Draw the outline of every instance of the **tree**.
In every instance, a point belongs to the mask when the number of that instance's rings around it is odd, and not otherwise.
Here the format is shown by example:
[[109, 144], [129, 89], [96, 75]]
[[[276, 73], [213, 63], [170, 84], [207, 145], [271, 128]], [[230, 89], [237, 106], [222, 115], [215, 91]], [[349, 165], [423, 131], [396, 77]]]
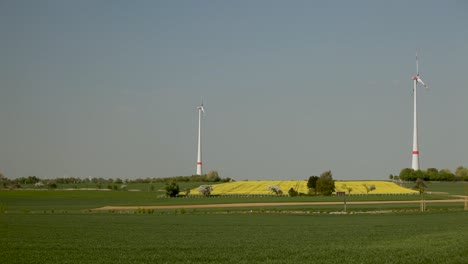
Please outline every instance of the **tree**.
[[0, 188], [5, 188], [7, 185], [8, 180], [0, 170]]
[[353, 188], [351, 187], [349, 187], [345, 184], [344, 184], [340, 187], [343, 189], [347, 190], [348, 192], [349, 195], [353, 190]]
[[422, 178], [418, 178], [415, 182], [415, 186], [413, 188], [419, 191], [419, 192], [421, 196], [421, 206], [420, 204], [421, 211], [425, 211], [425, 207], [424, 194], [425, 190], [427, 187], [423, 179]]
[[414, 181], [415, 181], [420, 178], [422, 179], [426, 179], [427, 178], [427, 174], [424, 171], [420, 170], [415, 170], [413, 174], [411, 180]]
[[440, 180], [445, 181], [454, 181], [455, 179], [455, 175], [449, 170], [451, 169], [443, 169], [439, 171], [439, 176]]
[[410, 174], [414, 171], [410, 168], [405, 168], [401, 170], [399, 174], [399, 178], [404, 181], [406, 181], [410, 176]]
[[279, 186], [270, 185], [269, 187], [268, 185], [268, 189], [270, 190], [277, 195], [279, 195], [283, 194], [283, 193]]
[[213, 190], [213, 187], [210, 185], [203, 185], [199, 186], [199, 192], [206, 196], [209, 196], [210, 195], [212, 190]]
[[20, 184], [34, 184], [40, 181], [40, 179], [38, 177], [34, 176], [30, 176], [26, 177], [21, 177], [16, 179], [16, 182]]
[[435, 181], [439, 180], [439, 173], [438, 169], [434, 168], [428, 168], [425, 173], [426, 175], [427, 176], [423, 178], [426, 180], [433, 181]]
[[166, 191], [166, 195], [170, 197], [176, 197], [179, 193], [179, 188], [178, 184], [174, 181], [173, 180], [170, 184], [166, 183], [165, 190]]
[[368, 186], [367, 184], [363, 184], [363, 185], [366, 190], [366, 192], [367, 194], [372, 191], [376, 189], [375, 185], [372, 185]]
[[298, 195], [298, 193], [292, 186], [288, 192], [288, 194], [290, 197], [294, 197]]
[[415, 182], [415, 184], [413, 188], [419, 191], [420, 193], [421, 194], [425, 192], [425, 190], [427, 187], [424, 180], [422, 178], [418, 178]]
[[211, 182], [218, 182], [222, 179], [219, 176], [218, 172], [215, 170], [213, 170], [209, 172], [206, 176], [206, 181]]
[[456, 179], [462, 181], [460, 180], [467, 181], [468, 181], [468, 168], [461, 166], [460, 166], [456, 168], [455, 175]]
[[322, 173], [316, 183], [316, 191], [326, 196], [330, 196], [335, 190], [335, 183], [333, 179], [332, 174], [330, 170], [329, 170]]
[[313, 189], [315, 194], [317, 194], [316, 185], [317, 187], [317, 180], [320, 178], [317, 176], [310, 176], [307, 183], [307, 187], [310, 189]]
[[404, 181], [414, 181], [418, 178], [415, 175], [415, 170], [414, 170], [411, 168], [405, 168], [403, 169], [402, 169], [399, 175], [399, 178]]

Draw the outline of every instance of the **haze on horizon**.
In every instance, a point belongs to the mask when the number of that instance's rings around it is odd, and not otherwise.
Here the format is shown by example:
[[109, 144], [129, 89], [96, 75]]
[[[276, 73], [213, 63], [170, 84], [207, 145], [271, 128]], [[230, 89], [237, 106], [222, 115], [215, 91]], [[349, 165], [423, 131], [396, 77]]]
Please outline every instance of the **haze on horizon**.
[[206, 114], [203, 124], [203, 171], [217, 170], [221, 176], [242, 180], [268, 179], [273, 180], [304, 179], [331, 169], [335, 179], [385, 179], [411, 164], [412, 130], [412, 77], [415, 73], [415, 50], [419, 47], [420, 73], [430, 90], [418, 90], [420, 169], [432, 167], [440, 169], [468, 165], [468, 141], [466, 64], [468, 57], [468, 4], [461, 1], [329, 1], [325, 2], [303, 1], [21, 1], [7, 0], [0, 3], [0, 124], [0, 170], [9, 178], [32, 176], [43, 178], [70, 177], [94, 177], [132, 179], [195, 174], [198, 114], [196, 108], [203, 97]]

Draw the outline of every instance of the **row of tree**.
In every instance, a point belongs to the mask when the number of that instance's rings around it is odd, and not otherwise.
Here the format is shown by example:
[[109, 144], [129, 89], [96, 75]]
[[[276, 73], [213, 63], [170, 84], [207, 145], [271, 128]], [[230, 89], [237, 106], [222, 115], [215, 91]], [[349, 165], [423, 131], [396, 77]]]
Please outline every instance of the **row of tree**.
[[7, 179], [0, 171], [0, 182], [3, 186], [10, 185], [16, 185], [35, 184], [41, 182], [47, 183], [64, 184], [117, 184], [140, 183], [169, 183], [173, 181], [178, 182], [225, 182], [234, 181], [230, 178], [221, 178], [216, 170], [212, 170], [207, 174], [201, 175], [183, 176], [179, 176], [160, 178], [156, 178], [136, 179], [132, 180], [128, 179], [112, 178], [104, 179], [106, 178], [97, 178], [95, 177], [91, 178], [61, 177], [53, 179], [42, 179], [36, 176], [32, 176], [22, 177], [15, 179]]
[[421, 179], [425, 181], [468, 181], [468, 168], [462, 166], [458, 166], [454, 173], [448, 169], [443, 169], [439, 170], [435, 168], [429, 168], [426, 170], [414, 170], [410, 168], [405, 168], [401, 170], [399, 176], [390, 175], [389, 178], [393, 180], [412, 181], [416, 181], [417, 179]]
[[[190, 189], [186, 189], [184, 194], [181, 195], [181, 191], [179, 186], [176, 181], [173, 181], [169, 183], [166, 183], [165, 188], [165, 192], [168, 197], [186, 196], [190, 194]], [[198, 191], [202, 194], [206, 196], [210, 196], [213, 189], [212, 185], [203, 185], [199, 186]]]

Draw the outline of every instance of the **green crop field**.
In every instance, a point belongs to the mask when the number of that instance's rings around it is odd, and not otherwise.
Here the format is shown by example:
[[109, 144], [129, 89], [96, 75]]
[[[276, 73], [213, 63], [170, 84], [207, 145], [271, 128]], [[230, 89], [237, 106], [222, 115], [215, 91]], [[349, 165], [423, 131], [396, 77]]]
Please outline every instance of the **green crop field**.
[[0, 215], [0, 263], [207, 263], [465, 263], [468, 258], [468, 211], [450, 212], [387, 214], [364, 214], [342, 215], [317, 214], [245, 213], [177, 214], [173, 213], [155, 214], [30, 214], [21, 213]]
[[[0, 209], [7, 212], [18, 212], [41, 213], [54, 211], [61, 212], [76, 213], [104, 206], [139, 206], [162, 205], [175, 205], [216, 204], [249, 203], [298, 202], [338, 202], [343, 201], [343, 197], [305, 196], [296, 197], [278, 196], [238, 196], [218, 196], [208, 197], [198, 196], [187, 198], [162, 198], [155, 192], [142, 191], [140, 192], [118, 191], [101, 191], [91, 190], [87, 191], [45, 190], [0, 190]], [[419, 195], [364, 195], [347, 197], [347, 202], [360, 201], [383, 201], [420, 200]], [[446, 195], [433, 194], [435, 195], [425, 195], [425, 199], [429, 200], [434, 199], [447, 199], [454, 198]], [[376, 209], [395, 208], [388, 205], [378, 205]], [[353, 205], [348, 208], [359, 210], [360, 206]], [[461, 209], [464, 204], [460, 203], [455, 206]], [[407, 205], [407, 207], [415, 208], [419, 205]], [[330, 207], [335, 210], [338, 206]], [[303, 207], [310, 211], [310, 207]], [[401, 208], [399, 204], [396, 208]]]
[[[343, 201], [343, 197], [303, 196], [294, 197], [276, 196], [229, 196], [170, 198], [162, 198], [159, 191], [142, 186], [142, 191], [56, 190], [0, 190], [0, 263], [299, 263], [465, 263], [468, 256], [468, 211], [464, 211], [464, 202], [450, 203], [428, 203], [426, 212], [419, 212], [419, 204], [348, 204], [348, 214], [342, 214], [343, 204], [270, 206], [223, 208], [189, 208], [189, 205], [210, 204], [289, 202], [332, 202]], [[452, 199], [466, 187], [457, 183], [433, 183], [429, 186], [436, 194], [426, 194], [425, 199]], [[348, 201], [387, 201], [418, 200], [420, 195], [363, 195], [347, 197]], [[147, 209], [95, 211], [91, 209], [111, 205], [115, 206], [176, 205], [187, 205], [188, 208], [151, 210]]]
[[[158, 189], [151, 190], [151, 184], [140, 184], [142, 191], [104, 190], [76, 190], [72, 188], [68, 190], [61, 189], [53, 190], [23, 190], [0, 190], [0, 211], [13, 212], [20, 212], [41, 213], [54, 211], [59, 212], [76, 213], [104, 206], [136, 206], [169, 205], [223, 204], [242, 203], [307, 202], [338, 202], [343, 201], [344, 197], [334, 196], [301, 196], [293, 197], [269, 195], [250, 195], [216, 196], [206, 197], [197, 195], [188, 197], [170, 198], [162, 197]], [[452, 195], [463, 194], [468, 184], [464, 183], [430, 183], [428, 189], [432, 192], [424, 195], [426, 200], [453, 199]], [[386, 195], [372, 194], [370, 195], [354, 195], [346, 197], [348, 202], [371, 201], [384, 201], [419, 200], [421, 196], [412, 194], [394, 195]], [[366, 206], [349, 205], [348, 210], [379, 210], [398, 209], [406, 207], [416, 209], [419, 205], [370, 205]], [[463, 203], [453, 204], [440, 204], [428, 205], [428, 209], [447, 207], [463, 208]], [[317, 209], [309, 206], [302, 206], [303, 210], [338, 210], [341, 206], [321, 206]], [[193, 186], [201, 183], [187, 183], [184, 187]], [[157, 188], [163, 188], [163, 185], [158, 185]], [[297, 205], [294, 209], [300, 209]]]
[[[425, 185], [427, 185], [427, 189], [426, 191], [430, 193], [436, 192], [437, 193], [444, 193], [454, 195], [463, 195], [468, 196], [468, 182], [429, 182]], [[408, 187], [411, 187], [411, 184], [408, 184]]]

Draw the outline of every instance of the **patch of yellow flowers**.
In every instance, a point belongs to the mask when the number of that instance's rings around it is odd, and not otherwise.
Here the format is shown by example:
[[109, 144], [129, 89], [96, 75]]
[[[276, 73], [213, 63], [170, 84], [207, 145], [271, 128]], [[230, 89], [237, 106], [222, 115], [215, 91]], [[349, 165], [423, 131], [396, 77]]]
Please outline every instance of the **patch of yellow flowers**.
[[[307, 187], [307, 181], [298, 181], [290, 180], [288, 181], [239, 181], [212, 185], [213, 187], [211, 194], [216, 195], [247, 195], [251, 194], [260, 195], [274, 194], [272, 189], [279, 188], [283, 194], [288, 194], [288, 191], [292, 188], [300, 193], [308, 194], [309, 190]], [[400, 186], [392, 182], [386, 181], [335, 181], [335, 192], [346, 192], [346, 194], [414, 194], [419, 192], [412, 190]], [[190, 194], [200, 194], [198, 188], [190, 190]]]

